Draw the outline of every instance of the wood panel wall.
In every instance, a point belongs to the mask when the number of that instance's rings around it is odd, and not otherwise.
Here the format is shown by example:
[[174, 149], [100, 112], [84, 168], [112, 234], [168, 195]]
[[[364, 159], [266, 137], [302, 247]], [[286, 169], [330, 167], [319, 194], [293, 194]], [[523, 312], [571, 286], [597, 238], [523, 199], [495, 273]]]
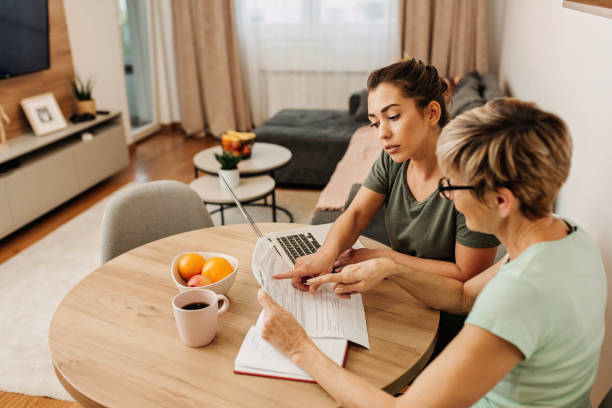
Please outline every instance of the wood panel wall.
[[29, 123], [20, 105], [20, 101], [25, 98], [50, 92], [53, 93], [67, 121], [74, 112], [74, 99], [71, 86], [71, 82], [74, 77], [73, 65], [64, 8], [63, 0], [48, 0], [49, 22], [50, 69], [7, 79], [0, 80], [0, 101], [11, 120], [10, 124], [4, 126], [9, 139], [31, 131]]

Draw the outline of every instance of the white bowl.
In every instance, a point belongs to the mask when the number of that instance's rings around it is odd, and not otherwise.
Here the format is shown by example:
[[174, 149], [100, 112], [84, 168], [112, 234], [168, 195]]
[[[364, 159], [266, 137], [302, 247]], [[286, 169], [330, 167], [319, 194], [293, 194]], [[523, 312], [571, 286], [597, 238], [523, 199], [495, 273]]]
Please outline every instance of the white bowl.
[[[202, 288], [211, 290], [218, 294], [225, 294], [229, 290], [236, 278], [239, 261], [236, 258], [226, 254], [210, 252], [205, 252], [191, 251], [177, 254], [172, 261], [171, 272], [172, 277], [176, 286], [181, 292], [187, 290]], [[190, 253], [195, 253], [201, 255], [206, 260], [215, 257], [221, 257], [227, 259], [233, 267], [233, 270], [230, 275], [219, 281], [211, 284], [195, 287], [191, 287], [187, 286], [187, 281], [180, 275], [178, 267], [181, 257]]]

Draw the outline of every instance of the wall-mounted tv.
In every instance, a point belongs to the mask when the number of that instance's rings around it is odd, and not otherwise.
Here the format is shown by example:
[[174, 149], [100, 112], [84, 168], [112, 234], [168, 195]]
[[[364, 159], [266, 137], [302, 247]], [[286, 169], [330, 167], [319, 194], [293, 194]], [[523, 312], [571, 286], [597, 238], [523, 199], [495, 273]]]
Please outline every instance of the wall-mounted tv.
[[0, 79], [9, 78], [15, 76], [34, 72], [50, 68], [49, 42], [48, 0], [0, 0]]

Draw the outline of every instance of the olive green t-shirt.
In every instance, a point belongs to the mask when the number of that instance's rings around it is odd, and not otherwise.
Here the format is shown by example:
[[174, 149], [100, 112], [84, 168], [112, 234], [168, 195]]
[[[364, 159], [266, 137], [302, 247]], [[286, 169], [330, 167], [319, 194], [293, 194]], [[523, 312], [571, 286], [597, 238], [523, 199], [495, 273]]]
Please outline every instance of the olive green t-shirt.
[[456, 242], [471, 248], [489, 248], [497, 246], [499, 242], [495, 236], [471, 231], [466, 227], [464, 216], [456, 210], [452, 201], [441, 198], [436, 189], [426, 200], [420, 202], [415, 199], [408, 186], [406, 178], [406, 171], [409, 161], [397, 163], [383, 150], [363, 184], [371, 190], [386, 196], [386, 204], [385, 222], [391, 246], [396, 251], [421, 258], [455, 262], [455, 246]]

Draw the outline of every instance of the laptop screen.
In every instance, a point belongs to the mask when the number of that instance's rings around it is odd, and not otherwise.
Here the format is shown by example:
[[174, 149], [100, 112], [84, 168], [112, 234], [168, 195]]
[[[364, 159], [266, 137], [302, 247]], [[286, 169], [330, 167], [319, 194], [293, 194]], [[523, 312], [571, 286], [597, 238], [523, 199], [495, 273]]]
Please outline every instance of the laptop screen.
[[251, 226], [251, 227], [258, 237], [263, 238], [263, 235], [250, 216], [240, 202], [232, 189], [223, 175], [220, 172], [218, 175], [221, 179], [235, 202], [237, 207], [238, 207], [242, 214]]

